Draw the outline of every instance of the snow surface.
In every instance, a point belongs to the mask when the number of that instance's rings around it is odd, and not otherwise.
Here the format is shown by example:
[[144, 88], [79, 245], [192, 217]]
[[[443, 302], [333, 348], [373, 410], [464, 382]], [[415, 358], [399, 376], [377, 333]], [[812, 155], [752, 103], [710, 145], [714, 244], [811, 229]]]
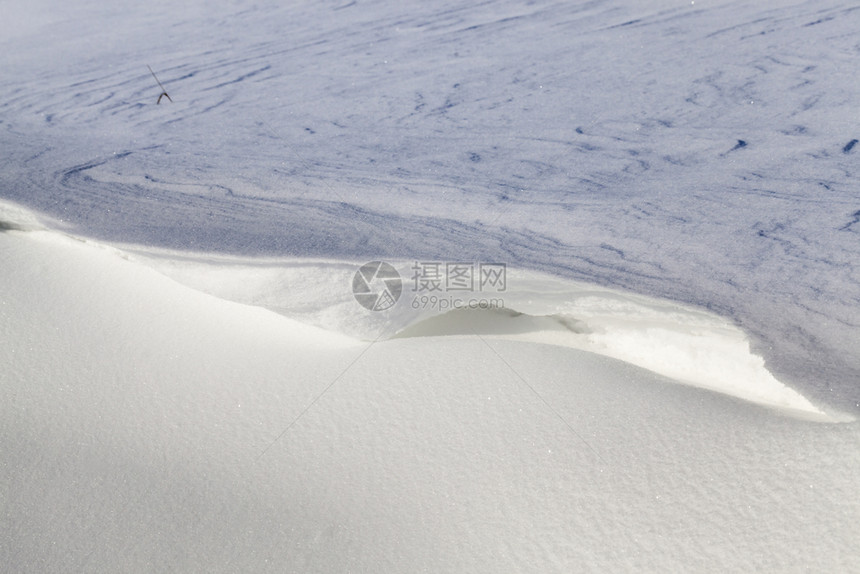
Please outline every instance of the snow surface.
[[301, 323], [260, 307], [231, 302], [179, 284], [119, 249], [33, 227], [0, 232], [0, 258], [8, 272], [0, 283], [0, 362], [3, 523], [0, 560], [10, 572], [112, 571], [265, 572], [426, 572], [711, 571], [855, 571], [860, 565], [857, 543], [860, 503], [855, 495], [860, 463], [858, 423], [811, 422], [682, 384], [621, 361], [566, 347], [493, 338], [494, 324], [477, 325], [478, 334], [411, 337], [365, 342]]
[[[2, 195], [53, 216], [85, 235], [116, 241], [247, 255], [492, 261], [705, 307], [741, 325], [775, 376], [840, 409], [860, 410], [860, 278], [855, 264], [858, 253], [857, 112], [860, 9], [840, 1], [776, 2], [529, 2], [304, 2], [247, 4], [243, 2], [80, 2], [58, 5], [43, 0], [3, 6], [3, 76], [0, 80], [0, 141], [6, 157], [0, 177]], [[155, 104], [160, 91], [146, 66], [153, 67], [175, 103]]]
[[[263, 307], [303, 322], [368, 341], [398, 337], [472, 335], [537, 342], [587, 350], [623, 360], [683, 382], [823, 420], [830, 418], [798, 393], [775, 379], [765, 368], [763, 359], [751, 352], [748, 337], [730, 322], [709, 313], [669, 302], [521, 270], [508, 270], [506, 291], [499, 293], [469, 293], [470, 297], [445, 297], [445, 292], [428, 295], [404, 285], [404, 300], [390, 311], [369, 316], [347, 288], [358, 266], [355, 262], [235, 257], [160, 251], [131, 247], [137, 259], [186, 285], [221, 298]], [[414, 263], [402, 262], [396, 267], [401, 278], [408, 284]], [[495, 299], [499, 308], [480, 308], [489, 307]], [[429, 305], [432, 296], [439, 304]]]
[[[0, 361], [0, 569], [16, 572], [91, 571], [375, 571], [860, 571], [860, 503], [855, 495], [860, 468], [860, 248], [857, 111], [860, 8], [842, 2], [624, 1], [348, 2], [55, 2], [35, 1], [0, 5]], [[413, 309], [408, 291], [391, 311], [369, 313], [351, 297], [352, 275], [366, 260], [389, 260], [407, 281], [414, 262], [505, 262], [509, 275], [501, 309]], [[161, 90], [147, 68], [149, 64], [174, 101], [155, 104]]]

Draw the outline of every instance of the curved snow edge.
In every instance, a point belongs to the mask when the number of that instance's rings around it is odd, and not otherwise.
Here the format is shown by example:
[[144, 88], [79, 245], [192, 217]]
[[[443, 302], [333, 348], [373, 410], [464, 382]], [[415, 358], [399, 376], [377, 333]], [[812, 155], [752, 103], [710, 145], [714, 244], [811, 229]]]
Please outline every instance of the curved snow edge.
[[[178, 253], [141, 246], [111, 246], [127, 258], [132, 258], [187, 286], [224, 299], [268, 309], [298, 321], [354, 338], [376, 340], [397, 337], [472, 335], [542, 343], [580, 349], [624, 361], [681, 382], [789, 412], [810, 419], [837, 422], [845, 419], [839, 415], [828, 415], [795, 390], [778, 381], [766, 368], [763, 358], [750, 352], [749, 338], [740, 329], [721, 317], [672, 302], [562, 279], [532, 271], [508, 269], [508, 290], [503, 294], [504, 308], [485, 310], [460, 309], [441, 313], [412, 310], [406, 301], [383, 313], [369, 313], [355, 302], [349, 290], [350, 280], [357, 267], [353, 262], [242, 258], [209, 254]], [[48, 230], [35, 214], [12, 203], [0, 201], [0, 231], [23, 231]], [[405, 275], [410, 264], [397, 264]]]
[[592, 295], [581, 303], [581, 313], [527, 314], [512, 308], [493, 310], [457, 310], [419, 321], [399, 331], [395, 338], [431, 336], [478, 335], [482, 337], [526, 341], [574, 348], [614, 358], [641, 367], [679, 382], [729, 395], [755, 403], [779, 409], [810, 420], [833, 421], [829, 416], [796, 391], [779, 381], [766, 369], [764, 359], [750, 352], [749, 339], [738, 329], [695, 311], [685, 316], [675, 309], [670, 313], [659, 314], [656, 309], [636, 308], [632, 302], [621, 304], [620, 300], [602, 299]]

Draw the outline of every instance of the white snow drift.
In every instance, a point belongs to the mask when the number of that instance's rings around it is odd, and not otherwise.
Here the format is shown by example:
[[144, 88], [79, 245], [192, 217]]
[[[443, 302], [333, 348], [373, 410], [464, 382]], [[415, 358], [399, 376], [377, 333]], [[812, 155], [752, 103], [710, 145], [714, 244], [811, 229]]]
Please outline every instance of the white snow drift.
[[[560, 303], [563, 289], [579, 294], [577, 322], [560, 320], [573, 306], [548, 317], [481, 314], [473, 321], [451, 315], [426, 319], [401, 332], [413, 337], [367, 342], [308, 325], [259, 307], [228, 301], [179, 284], [141, 262], [138, 254], [43, 229], [34, 221], [4, 209], [5, 232], [0, 233], [0, 365], [3, 527], [0, 561], [17, 572], [101, 571], [274, 572], [386, 571], [411, 572], [670, 570], [791, 570], [809, 567], [848, 571], [860, 566], [855, 546], [860, 506], [853, 494], [859, 466], [857, 424], [813, 423], [672, 381], [627, 363], [566, 347], [600, 331], [592, 346], [639, 323], [718, 328], [715, 318], [597, 290], [586, 293], [561, 281], [548, 299]], [[303, 293], [324, 266], [314, 263], [307, 274], [286, 265], [285, 284]], [[607, 305], [625, 305], [630, 319], [622, 327], [603, 328], [624, 316]], [[524, 310], [529, 296], [526, 282], [518, 295]], [[526, 342], [531, 336], [554, 344]]]
[[[169, 1], [33, 0], [0, 7], [0, 531], [0, 571], [44, 572], [860, 572], [860, 448], [860, 266], [856, 107], [859, 9], [840, 1], [515, 0]], [[423, 261], [507, 263], [509, 287], [481, 310], [427, 305], [409, 289], [411, 265]], [[357, 265], [378, 259], [394, 263], [405, 281], [400, 303], [386, 312], [367, 313], [348, 292]], [[147, 65], [155, 70], [173, 102], [163, 100]]]

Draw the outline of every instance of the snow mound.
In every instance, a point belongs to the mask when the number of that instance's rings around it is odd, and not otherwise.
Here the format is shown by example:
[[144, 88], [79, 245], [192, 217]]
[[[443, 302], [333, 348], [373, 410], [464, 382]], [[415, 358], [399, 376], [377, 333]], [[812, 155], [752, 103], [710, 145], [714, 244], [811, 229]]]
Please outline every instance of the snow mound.
[[[415, 304], [421, 297], [404, 280], [404, 294], [396, 306], [384, 312], [371, 312], [358, 305], [351, 291], [351, 282], [360, 262], [238, 257], [188, 253], [142, 247], [114, 248], [100, 247], [134, 259], [185, 285], [223, 299], [263, 308], [306, 324], [351, 337], [371, 341], [399, 338], [435, 336], [471, 336], [498, 338], [554, 345], [588, 351], [627, 362], [684, 383], [813, 418], [827, 418], [823, 412], [798, 392], [776, 379], [767, 369], [762, 358], [751, 351], [748, 337], [737, 327], [717, 315], [669, 301], [557, 278], [529, 270], [507, 269], [507, 288], [491, 299], [496, 309], [456, 308], [460, 298], [432, 308]], [[0, 226], [10, 230], [43, 229], [35, 215], [10, 203], [0, 208]], [[402, 277], [408, 278], [413, 262], [394, 262]]]
[[[440, 335], [361, 342], [263, 309], [201, 293], [157, 272], [128, 251], [46, 230], [0, 232], [0, 288], [0, 444], [4, 445], [0, 473], [0, 561], [9, 571], [366, 572], [504, 572], [635, 571], [857, 571], [857, 424], [819, 424], [778, 415], [747, 402], [683, 385], [620, 360], [558, 345], [499, 339], [503, 336], [585, 337], [597, 334], [612, 313], [635, 318], [635, 307], [604, 294], [578, 298], [543, 295], [565, 307], [545, 316], [509, 312], [415, 316], [402, 333]], [[295, 294], [308, 304], [339, 293], [342, 285], [316, 290], [313, 286], [348, 272], [347, 264], [271, 267], [272, 261], [258, 268], [259, 277], [294, 276]], [[358, 317], [373, 318], [384, 336], [406, 316], [401, 307], [373, 315], [345, 298], [342, 312], [319, 313], [316, 318], [358, 326]], [[241, 283], [224, 267], [211, 271], [234, 291], [241, 295]], [[654, 306], [641, 305], [639, 317], [654, 324]], [[510, 302], [534, 313], [513, 291]], [[698, 323], [682, 313], [674, 324]]]
[[352, 277], [362, 262], [237, 257], [182, 253], [138, 247], [132, 249], [140, 260], [184, 284], [222, 298], [265, 308], [308, 324], [368, 341], [423, 336], [474, 336], [504, 338], [579, 349], [615, 358], [647, 369], [677, 381], [813, 418], [825, 417], [824, 413], [798, 392], [776, 379], [767, 369], [764, 359], [751, 351], [749, 338], [739, 327], [712, 313], [673, 302], [562, 279], [529, 270], [508, 269], [508, 290], [491, 297], [497, 309], [453, 309], [446, 312], [416, 304], [420, 296], [409, 289], [408, 277], [413, 262], [392, 262], [405, 280], [403, 296], [391, 310], [373, 313], [358, 305], [351, 292]]

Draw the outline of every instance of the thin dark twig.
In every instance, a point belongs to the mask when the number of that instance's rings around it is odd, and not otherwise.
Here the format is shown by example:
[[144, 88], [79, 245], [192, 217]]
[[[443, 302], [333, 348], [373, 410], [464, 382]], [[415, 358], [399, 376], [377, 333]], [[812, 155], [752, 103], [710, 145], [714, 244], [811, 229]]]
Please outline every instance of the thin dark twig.
[[166, 97], [172, 103], [172, 99], [169, 95], [164, 87], [159, 80], [154, 72], [151, 67], [147, 63], [147, 66], [153, 77], [161, 89], [162, 91], [157, 100], [157, 104], [160, 104], [162, 97]]

